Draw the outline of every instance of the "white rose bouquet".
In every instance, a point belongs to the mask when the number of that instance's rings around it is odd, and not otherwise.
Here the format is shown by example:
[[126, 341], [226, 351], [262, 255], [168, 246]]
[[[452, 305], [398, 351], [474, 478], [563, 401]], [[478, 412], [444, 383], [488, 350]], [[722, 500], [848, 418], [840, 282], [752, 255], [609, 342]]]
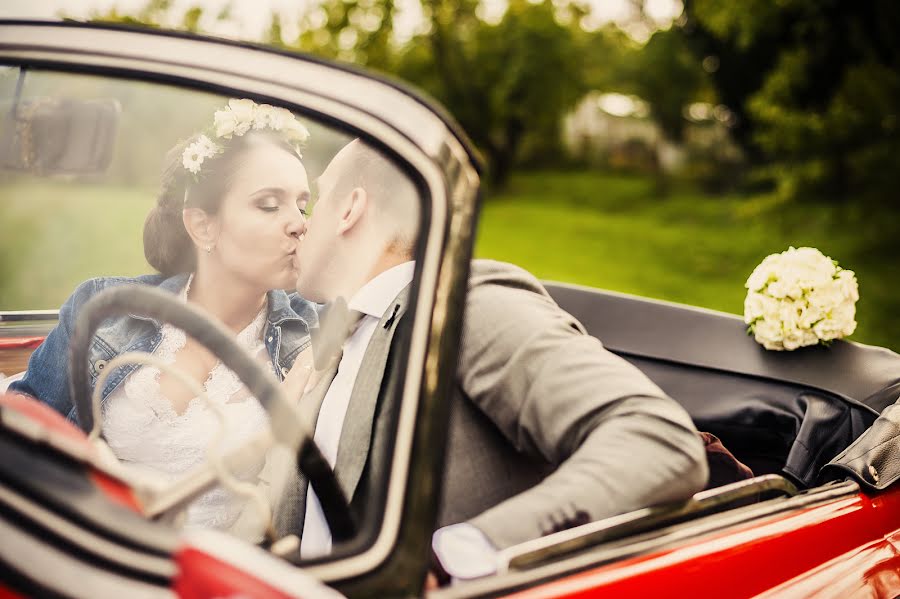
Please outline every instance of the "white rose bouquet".
[[790, 350], [819, 343], [825, 344], [853, 333], [857, 324], [855, 320], [855, 303], [859, 298], [857, 281], [853, 271], [842, 269], [837, 262], [822, 254], [818, 249], [806, 247], [796, 249], [792, 247], [785, 252], [769, 255], [754, 270], [745, 284], [748, 291], [744, 306], [744, 318], [757, 342], [771, 350]]

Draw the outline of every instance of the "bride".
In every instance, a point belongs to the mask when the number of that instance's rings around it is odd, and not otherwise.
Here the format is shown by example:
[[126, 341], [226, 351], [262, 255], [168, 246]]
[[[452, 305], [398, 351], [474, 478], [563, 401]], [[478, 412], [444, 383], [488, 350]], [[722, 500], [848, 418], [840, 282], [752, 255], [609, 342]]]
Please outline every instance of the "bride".
[[[77, 417], [68, 386], [68, 341], [81, 305], [101, 290], [114, 285], [137, 284], [156, 286], [198, 306], [232, 330], [238, 343], [267, 366], [278, 380], [283, 380], [295, 362], [305, 368], [311, 363], [309, 329], [317, 321], [313, 304], [282, 290], [292, 289], [297, 279], [294, 263], [295, 249], [306, 228], [305, 212], [310, 196], [308, 177], [300, 158], [299, 147], [309, 134], [288, 110], [232, 98], [226, 108], [215, 113], [213, 132], [196, 135], [169, 152], [160, 194], [144, 225], [144, 251], [148, 262], [160, 273], [133, 278], [113, 277], [91, 279], [80, 285], [60, 309], [58, 324], [32, 356], [25, 376], [9, 388], [34, 396], [74, 421]], [[150, 365], [130, 365], [113, 372], [102, 390], [103, 433], [116, 458], [150, 476], [173, 481], [204, 460], [206, 450], [221, 425], [215, 413], [173, 377]], [[225, 419], [226, 451], [267, 425], [267, 414], [235, 376], [216, 357], [177, 328], [132, 314], [105, 322], [92, 341], [89, 363], [92, 385], [110, 359], [127, 351], [146, 351], [200, 382]], [[198, 498], [187, 510], [185, 526], [230, 529], [239, 517], [247, 500], [219, 487]], [[243, 479], [252, 479], [262, 467], [262, 459], [251, 471], [234, 473]]]

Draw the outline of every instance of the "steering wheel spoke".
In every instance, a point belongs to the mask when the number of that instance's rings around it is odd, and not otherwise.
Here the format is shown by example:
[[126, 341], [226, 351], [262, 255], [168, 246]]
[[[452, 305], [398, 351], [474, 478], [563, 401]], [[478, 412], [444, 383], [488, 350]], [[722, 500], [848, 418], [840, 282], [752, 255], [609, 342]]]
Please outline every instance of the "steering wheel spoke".
[[[335, 541], [345, 540], [354, 534], [355, 527], [349, 505], [329, 464], [313, 440], [314, 425], [282, 391], [279, 385], [263, 367], [237, 344], [228, 330], [199, 309], [159, 289], [136, 284], [103, 290], [85, 304], [76, 322], [70, 345], [70, 390], [76, 409], [78, 425], [87, 433], [98, 435], [101, 427], [99, 410], [91, 400], [91, 388], [87, 365], [91, 339], [103, 321], [117, 316], [136, 315], [152, 318], [178, 327], [219, 358], [242, 382], [268, 413], [272, 434], [255, 438], [222, 458], [220, 466], [234, 472], [235, 462], [246, 459], [249, 451], [265, 451], [272, 441], [285, 445], [297, 456], [297, 467], [308, 479], [320, 500], [325, 517]], [[148, 515], [159, 517], [181, 507], [214, 483], [222, 471], [208, 462], [202, 465], [179, 484], [150, 502]], [[102, 383], [98, 379], [97, 388], [102, 390]]]

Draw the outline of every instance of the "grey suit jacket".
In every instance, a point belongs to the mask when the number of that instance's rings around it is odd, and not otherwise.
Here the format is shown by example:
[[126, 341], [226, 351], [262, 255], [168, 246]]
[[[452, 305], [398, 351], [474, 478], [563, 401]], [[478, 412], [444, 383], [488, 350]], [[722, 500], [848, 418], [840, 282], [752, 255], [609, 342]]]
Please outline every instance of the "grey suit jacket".
[[[446, 460], [438, 527], [467, 520], [481, 530], [499, 549], [582, 523], [658, 503], [687, 498], [704, 487], [708, 475], [704, 448], [687, 413], [632, 365], [604, 349], [600, 341], [587, 335], [580, 323], [556, 305], [534, 276], [509, 264], [476, 259], [472, 264], [455, 392], [451, 402]], [[367, 495], [367, 486], [381, 484], [388, 465], [395, 395], [390, 388], [398, 377], [383, 375], [399, 368], [402, 361], [391, 349], [389, 342], [406, 306], [403, 297], [397, 298], [401, 307], [391, 320], [392, 305], [367, 350], [346, 416], [335, 471], [341, 485], [357, 506]]]
[[683, 499], [704, 488], [708, 475], [705, 451], [688, 414], [635, 367], [605, 349], [599, 340], [588, 335], [577, 320], [557, 306], [533, 275], [517, 267], [499, 262], [476, 260], [472, 265], [461, 344], [457, 392], [452, 404], [442, 503], [438, 527], [465, 520], [482, 530], [498, 549], [576, 525], [655, 504]]
[[[398, 384], [398, 376], [387, 382], [391, 352], [399, 325], [407, 307], [408, 289], [404, 289], [394, 300], [379, 322], [368, 344], [350, 396], [346, 416], [342, 427], [334, 469], [335, 477], [346, 498], [357, 503], [355, 512], [365, 512], [358, 504], [365, 501], [356, 491], [365, 470], [369, 478], [384, 479], [380, 469], [386, 466], [389, 457], [381, 445], [390, 442], [393, 404], [394, 386]], [[279, 537], [292, 533], [302, 537], [309, 483], [306, 477], [298, 474], [295, 456], [287, 455], [279, 448], [270, 452], [260, 477], [265, 484], [273, 510], [273, 525]], [[327, 391], [337, 371], [337, 363], [333, 363], [322, 375], [318, 383], [302, 400], [300, 408], [311, 422], [316, 422]], [[370, 453], [379, 457], [369, 461]]]

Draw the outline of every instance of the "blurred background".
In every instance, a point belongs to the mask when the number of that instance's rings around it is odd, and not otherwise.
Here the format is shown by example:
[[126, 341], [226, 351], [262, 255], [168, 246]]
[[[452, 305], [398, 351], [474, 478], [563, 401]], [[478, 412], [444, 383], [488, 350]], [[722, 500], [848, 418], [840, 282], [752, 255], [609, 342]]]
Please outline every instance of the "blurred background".
[[[746, 277], [766, 255], [795, 246], [813, 245], [858, 274], [860, 289], [855, 340], [900, 349], [900, 35], [900, 4], [893, 0], [744, 0], [736, 3], [723, 0], [320, 0], [119, 0], [4, 0], [0, 17], [66, 18], [179, 29], [251, 41], [356, 64], [407, 81], [441, 102], [469, 134], [487, 162], [486, 189], [476, 255], [519, 263], [542, 278], [578, 283], [742, 314]], [[56, 308], [72, 289], [59, 290], [60, 297], [28, 297], [22, 262], [11, 259], [54, 199], [48, 196], [0, 213], [0, 309]], [[116, 275], [149, 271], [138, 259]]]

